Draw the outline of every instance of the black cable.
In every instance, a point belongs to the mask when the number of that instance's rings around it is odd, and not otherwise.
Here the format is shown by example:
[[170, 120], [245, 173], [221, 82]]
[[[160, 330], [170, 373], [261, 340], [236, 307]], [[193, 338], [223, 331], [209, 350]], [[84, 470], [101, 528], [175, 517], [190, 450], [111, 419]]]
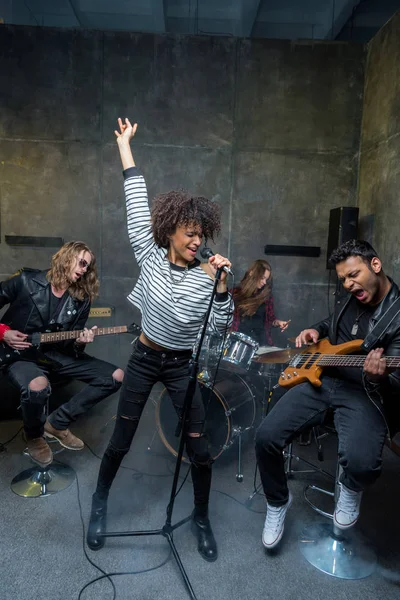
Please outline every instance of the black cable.
[[21, 426], [18, 430], [11, 438], [4, 442], [0, 442], [0, 452], [6, 451], [6, 446], [12, 442], [17, 436], [21, 431], [23, 428], [23, 426]]
[[135, 571], [117, 572], [107, 573], [90, 558], [85, 547], [85, 542], [86, 534], [81, 501], [80, 494], [80, 488], [78, 475], [76, 472], [77, 498], [80, 517], [82, 525], [83, 540], [83, 550], [85, 557], [91, 565], [102, 573], [102, 575], [93, 579], [83, 586], [79, 592], [78, 599], [79, 600], [81, 599], [83, 593], [88, 587], [101, 580], [107, 578], [111, 584], [113, 589], [113, 596], [112, 600], [116, 600], [116, 588], [114, 583], [111, 578], [115, 576], [130, 575], [137, 575], [154, 571], [162, 567], [169, 561], [171, 554], [171, 549], [170, 549], [166, 558], [158, 565], [144, 569]]
[[[184, 477], [180, 476], [183, 480], [180, 486], [176, 492], [174, 497], [174, 501], [176, 499], [186, 481], [191, 470], [192, 463], [190, 461], [190, 464], [187, 471], [185, 476]], [[169, 503], [167, 506], [166, 513], [168, 514]]]
[[218, 493], [234, 501], [238, 504], [246, 509], [250, 512], [256, 513], [259, 514], [265, 514], [265, 509], [261, 511], [256, 510], [252, 509], [248, 506], [248, 504], [242, 502], [233, 496], [227, 493], [220, 490], [214, 489], [212, 487], [211, 491], [217, 493]]
[[[77, 472], [76, 473], [77, 499], [78, 503], [79, 513], [81, 521], [82, 527], [82, 540], [83, 550], [85, 557], [91, 565], [102, 573], [102, 577], [107, 577], [112, 586], [113, 592], [113, 600], [117, 599], [116, 598], [116, 590], [115, 585], [111, 578], [106, 573], [104, 570], [92, 561], [87, 552], [85, 545], [85, 540], [86, 536], [85, 527], [83, 516], [82, 506], [80, 496], [80, 491], [79, 480]], [[83, 587], [80, 591], [78, 596], [78, 600], [81, 598], [81, 594], [86, 588], [97, 580], [97, 579], [90, 582]]]

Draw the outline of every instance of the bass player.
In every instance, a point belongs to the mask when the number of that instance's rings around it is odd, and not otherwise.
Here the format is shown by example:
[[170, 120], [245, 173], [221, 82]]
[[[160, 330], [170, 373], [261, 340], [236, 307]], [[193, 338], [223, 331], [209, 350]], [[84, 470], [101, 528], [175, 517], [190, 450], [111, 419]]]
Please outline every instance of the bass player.
[[332, 253], [330, 259], [345, 290], [348, 294], [336, 303], [334, 313], [328, 318], [308, 329], [303, 330], [296, 338], [297, 348], [328, 336], [331, 345], [364, 338], [362, 349], [366, 356], [363, 370], [349, 367], [331, 367], [324, 370], [321, 387], [314, 387], [309, 382], [301, 383], [289, 390], [267, 416], [259, 428], [256, 437], [256, 454], [267, 505], [267, 512], [262, 537], [264, 547], [271, 550], [278, 544], [283, 534], [285, 517], [292, 500], [287, 484], [284, 469], [283, 449], [297, 436], [324, 422], [328, 411], [333, 412], [335, 426], [338, 436], [338, 449], [339, 463], [343, 469], [340, 482], [340, 492], [334, 514], [334, 522], [339, 529], [349, 529], [358, 519], [361, 499], [364, 489], [378, 478], [381, 468], [383, 447], [389, 433], [388, 423], [397, 417], [395, 413], [395, 396], [400, 393], [400, 370], [393, 372], [387, 368], [385, 355], [400, 356], [400, 289], [383, 271], [381, 261], [368, 241], [352, 240], [343, 244]]

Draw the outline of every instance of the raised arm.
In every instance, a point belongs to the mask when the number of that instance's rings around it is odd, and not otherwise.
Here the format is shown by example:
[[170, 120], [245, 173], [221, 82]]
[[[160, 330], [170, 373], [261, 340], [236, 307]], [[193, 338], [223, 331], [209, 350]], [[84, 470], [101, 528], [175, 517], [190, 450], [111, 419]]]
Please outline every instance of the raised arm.
[[123, 168], [125, 170], [131, 167], [136, 167], [133, 157], [130, 145], [130, 142], [133, 138], [137, 130], [137, 122], [133, 126], [130, 122], [126, 117], [124, 124], [121, 118], [118, 118], [118, 122], [119, 130], [115, 130], [114, 132], [116, 136]]
[[122, 163], [125, 182], [124, 182], [127, 216], [127, 223], [129, 239], [139, 266], [147, 259], [152, 251], [156, 249], [151, 226], [151, 217], [148, 202], [148, 198], [146, 184], [144, 178], [136, 167], [131, 148], [130, 143], [136, 132], [137, 128], [137, 124], [132, 125], [128, 119], [123, 123], [121, 118], [118, 119], [119, 131], [115, 129], [115, 133]]

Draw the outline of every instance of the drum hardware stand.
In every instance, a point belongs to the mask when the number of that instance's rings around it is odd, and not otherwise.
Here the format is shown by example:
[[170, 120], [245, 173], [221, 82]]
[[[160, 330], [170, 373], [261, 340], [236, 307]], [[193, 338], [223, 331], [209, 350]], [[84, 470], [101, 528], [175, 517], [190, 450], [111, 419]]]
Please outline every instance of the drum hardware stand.
[[242, 463], [241, 465], [242, 457], [242, 433], [240, 429], [237, 434], [239, 438], [238, 441], [238, 458], [237, 471], [236, 478], [237, 482], [241, 483], [243, 482]]
[[194, 358], [190, 361], [189, 380], [183, 405], [182, 417], [179, 421], [176, 430], [176, 436], [180, 438], [179, 449], [176, 461], [173, 481], [171, 489], [169, 502], [167, 506], [165, 523], [161, 529], [137, 531], [111, 532], [104, 532], [100, 537], [109, 537], [154, 536], [161, 535], [166, 538], [180, 571], [188, 593], [192, 600], [197, 600], [196, 596], [175, 545], [173, 538], [173, 533], [176, 529], [185, 524], [191, 519], [191, 515], [172, 525], [172, 516], [176, 495], [185, 442], [185, 435], [194, 394], [196, 387], [200, 353], [208, 322], [216, 292], [222, 269], [217, 269], [212, 292], [208, 308], [203, 322], [201, 335]]

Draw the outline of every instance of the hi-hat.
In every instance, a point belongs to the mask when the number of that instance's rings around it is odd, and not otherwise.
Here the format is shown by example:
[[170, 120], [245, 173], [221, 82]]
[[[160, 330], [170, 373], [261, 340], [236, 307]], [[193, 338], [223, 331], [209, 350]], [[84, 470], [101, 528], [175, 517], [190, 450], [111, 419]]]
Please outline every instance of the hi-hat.
[[256, 356], [252, 361], [259, 363], [276, 363], [276, 364], [289, 362], [295, 355], [299, 354], [300, 349], [296, 348], [288, 348], [274, 352], [269, 352]]

